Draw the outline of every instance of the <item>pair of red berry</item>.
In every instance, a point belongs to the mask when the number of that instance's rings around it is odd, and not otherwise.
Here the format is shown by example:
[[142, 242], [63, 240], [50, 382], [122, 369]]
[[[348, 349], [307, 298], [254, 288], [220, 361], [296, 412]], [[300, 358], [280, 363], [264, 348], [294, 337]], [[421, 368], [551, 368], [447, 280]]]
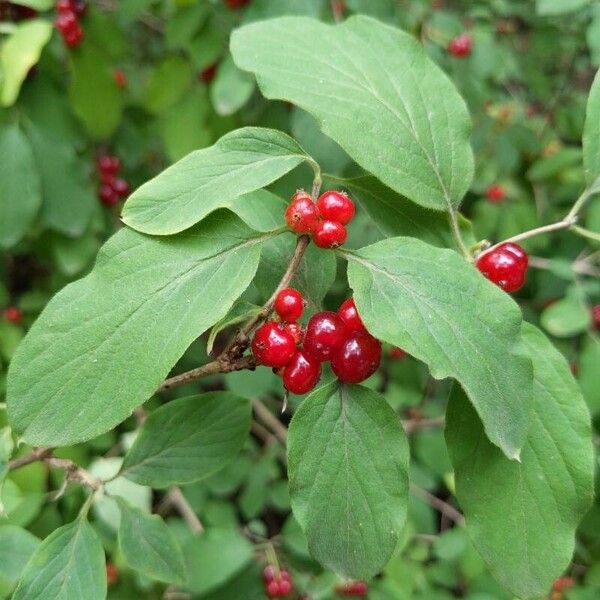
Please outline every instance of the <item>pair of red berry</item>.
[[3, 315], [6, 321], [15, 324], [19, 324], [22, 322], [23, 314], [22, 310], [15, 306], [9, 306], [4, 310]]
[[84, 16], [87, 10], [87, 3], [83, 0], [57, 0], [56, 7], [58, 15], [55, 21], [55, 27], [61, 33], [65, 45], [71, 48], [76, 47], [81, 43], [84, 37], [84, 32], [79, 22], [79, 18]]
[[472, 47], [472, 38], [468, 33], [464, 33], [456, 37], [451, 40], [448, 45], [448, 53], [457, 58], [464, 58], [468, 57], [471, 53]]
[[355, 204], [345, 193], [337, 191], [329, 191], [322, 194], [315, 204], [309, 194], [303, 190], [298, 190], [292, 197], [285, 214], [286, 221], [291, 230], [298, 234], [310, 234], [314, 243], [321, 248], [333, 248], [341, 245], [347, 240], [347, 232], [345, 226], [353, 219], [355, 212]]
[[489, 202], [494, 203], [500, 203], [505, 199], [506, 195], [504, 188], [499, 184], [493, 184], [487, 188], [485, 195]]
[[352, 597], [366, 597], [368, 593], [368, 586], [366, 582], [362, 581], [354, 581], [338, 585], [335, 589], [335, 593], [339, 596]]
[[98, 192], [98, 196], [101, 202], [107, 206], [112, 206], [129, 194], [129, 184], [125, 179], [117, 177], [121, 167], [120, 159], [116, 156], [102, 155], [97, 158], [97, 168], [101, 183]]
[[281, 598], [289, 596], [293, 590], [293, 581], [289, 572], [283, 569], [279, 570], [269, 564], [263, 571], [263, 579], [266, 595], [270, 598]]
[[522, 247], [512, 242], [508, 242], [500, 245], [494, 249], [481, 255], [476, 261], [476, 265], [480, 272], [505, 291], [511, 293], [516, 291], [524, 286], [528, 264], [528, 255]]

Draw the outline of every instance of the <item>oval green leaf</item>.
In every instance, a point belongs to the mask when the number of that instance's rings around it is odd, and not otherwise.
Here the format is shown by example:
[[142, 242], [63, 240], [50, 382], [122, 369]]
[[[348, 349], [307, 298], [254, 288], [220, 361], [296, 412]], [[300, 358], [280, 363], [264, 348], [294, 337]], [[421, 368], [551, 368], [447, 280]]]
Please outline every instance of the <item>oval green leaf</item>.
[[600, 71], [598, 71], [595, 77], [590, 90], [586, 110], [586, 116], [583, 134], [583, 159], [586, 179], [588, 186], [592, 186], [600, 177]]

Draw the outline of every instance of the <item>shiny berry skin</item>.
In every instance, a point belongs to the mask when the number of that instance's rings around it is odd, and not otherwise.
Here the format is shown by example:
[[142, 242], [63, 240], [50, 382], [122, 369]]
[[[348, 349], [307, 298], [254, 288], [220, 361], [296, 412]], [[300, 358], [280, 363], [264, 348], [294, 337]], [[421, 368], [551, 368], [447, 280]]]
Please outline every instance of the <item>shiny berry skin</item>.
[[344, 323], [336, 313], [327, 311], [314, 314], [308, 322], [306, 329], [304, 341], [304, 349], [311, 355], [321, 362], [330, 360], [335, 350], [340, 347], [348, 335], [348, 331]]
[[322, 194], [317, 201], [317, 206], [320, 216], [325, 220], [335, 221], [344, 225], [348, 224], [354, 216], [355, 212], [355, 206], [353, 201], [344, 193], [336, 191], [329, 191]]
[[317, 224], [318, 220], [318, 211], [309, 194], [302, 190], [299, 190], [293, 195], [285, 212], [285, 220], [291, 230], [298, 234], [306, 234], [311, 233]]
[[289, 391], [295, 394], [302, 395], [312, 390], [319, 381], [321, 373], [321, 367], [319, 361], [314, 358], [304, 349], [298, 349], [283, 370], [283, 385]]
[[10, 306], [5, 309], [3, 314], [6, 321], [10, 322], [14, 324], [20, 324], [23, 318], [23, 314], [21, 310], [17, 307], [13, 306]]
[[457, 58], [464, 58], [468, 57], [471, 53], [472, 47], [472, 37], [468, 34], [464, 33], [451, 40], [448, 46], [448, 52], [453, 56]]
[[591, 311], [592, 321], [594, 326], [596, 329], [600, 329], [600, 304], [599, 304], [592, 306]]
[[312, 237], [313, 241], [318, 247], [326, 249], [340, 247], [346, 240], [347, 236], [347, 232], [344, 225], [336, 221], [323, 220], [325, 221], [319, 221], [312, 232]]
[[366, 597], [368, 592], [368, 586], [366, 582], [362, 581], [353, 581], [355, 582], [350, 582], [336, 586], [335, 590], [336, 594], [340, 596], [351, 597]]
[[114, 191], [118, 196], [122, 198], [128, 195], [130, 190], [128, 182], [124, 179], [120, 178], [116, 178], [112, 183], [112, 187]]
[[510, 293], [519, 290], [525, 284], [525, 276], [528, 264], [528, 256], [524, 249], [516, 244], [508, 242], [500, 245], [495, 249], [484, 254], [477, 260], [476, 265], [480, 272], [490, 280], [505, 291]]
[[303, 343], [304, 335], [304, 329], [301, 324], [295, 323], [285, 323], [284, 328], [294, 339], [297, 346], [299, 346]]
[[271, 580], [273, 581], [268, 582], [266, 586], [265, 592], [268, 597], [271, 598], [275, 598], [279, 597], [279, 582], [275, 580]]
[[101, 174], [110, 175], [116, 175], [119, 171], [121, 166], [119, 158], [115, 156], [107, 155], [100, 155], [97, 160], [97, 168]]
[[74, 48], [80, 45], [80, 44], [84, 38], [84, 33], [82, 29], [77, 25], [73, 30], [69, 30], [63, 34], [63, 39], [66, 45], [71, 48]]
[[118, 203], [119, 197], [111, 185], [104, 184], [99, 187], [98, 196], [99, 200], [106, 206], [113, 206]]
[[337, 314], [344, 323], [348, 331], [354, 332], [355, 331], [365, 331], [366, 329], [357, 311], [353, 298], [349, 298], [342, 303], [338, 309]]
[[366, 332], [355, 332], [346, 339], [342, 344], [333, 354], [331, 361], [331, 366], [333, 371], [340, 381], [347, 383], [358, 383], [368, 378], [376, 371], [380, 364], [382, 351], [380, 342], [375, 338]]
[[71, 9], [60, 13], [55, 20], [55, 28], [59, 31], [64, 35], [68, 32], [74, 30], [75, 27], [78, 27], [78, 22], [76, 16]]
[[494, 203], [498, 203], [502, 202], [505, 198], [506, 194], [504, 189], [501, 185], [497, 184], [493, 184], [487, 188], [485, 195], [489, 202]]
[[285, 366], [290, 360], [296, 351], [296, 344], [294, 339], [290, 333], [286, 332], [282, 325], [273, 321], [269, 321], [260, 326], [254, 336], [251, 346], [253, 354], [258, 363], [266, 366], [279, 368]]
[[121, 69], [115, 69], [113, 72], [113, 78], [117, 87], [121, 88], [121, 89], [126, 87], [127, 85], [127, 80], [125, 72]]
[[390, 348], [388, 354], [391, 359], [396, 360], [400, 360], [408, 356], [408, 353], [401, 348], [396, 346]]
[[304, 310], [304, 301], [299, 291], [293, 288], [285, 288], [279, 292], [275, 300], [274, 307], [275, 311], [283, 321], [290, 322], [295, 322], [301, 317]]

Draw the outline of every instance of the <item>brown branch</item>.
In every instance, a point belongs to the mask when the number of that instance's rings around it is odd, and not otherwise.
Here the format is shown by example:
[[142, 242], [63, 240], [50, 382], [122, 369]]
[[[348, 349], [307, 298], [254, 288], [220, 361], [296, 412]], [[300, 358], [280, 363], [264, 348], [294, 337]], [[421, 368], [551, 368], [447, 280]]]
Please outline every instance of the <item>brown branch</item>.
[[442, 417], [438, 417], [427, 419], [427, 418], [403, 420], [402, 423], [403, 426], [407, 435], [409, 435], [416, 431], [424, 429], [432, 429], [444, 427], [445, 423], [445, 419], [442, 415]]
[[287, 441], [288, 430], [270, 410], [259, 400], [253, 400], [253, 409], [255, 413], [259, 418], [274, 434], [281, 443], [285, 445]]
[[179, 487], [175, 486], [170, 488], [167, 498], [167, 504], [173, 506], [182, 517], [186, 523], [195, 534], [201, 534], [204, 532], [204, 528], [201, 522]]
[[422, 500], [440, 512], [440, 513], [456, 523], [462, 525], [464, 524], [464, 517], [459, 511], [449, 504], [422, 488], [412, 483], [410, 485], [410, 493], [414, 496]]
[[30, 453], [17, 458], [9, 462], [8, 467], [8, 471], [16, 470], [20, 468], [28, 465], [34, 462], [41, 461], [48, 457], [52, 454], [52, 448], [46, 448], [42, 447], [35, 449]]

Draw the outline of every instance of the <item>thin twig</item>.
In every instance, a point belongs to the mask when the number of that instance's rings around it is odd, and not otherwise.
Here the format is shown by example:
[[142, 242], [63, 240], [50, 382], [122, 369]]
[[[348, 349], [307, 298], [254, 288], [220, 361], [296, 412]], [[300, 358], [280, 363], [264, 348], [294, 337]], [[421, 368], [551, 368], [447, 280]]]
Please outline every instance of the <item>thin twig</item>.
[[274, 434], [282, 444], [286, 444], [287, 440], [287, 429], [271, 411], [259, 400], [253, 400], [253, 409], [255, 413], [259, 418]]
[[[575, 274], [591, 276], [592, 277], [600, 277], [600, 269], [597, 269], [586, 260], [581, 260], [571, 263], [571, 269]], [[544, 270], [552, 270], [552, 261], [543, 257], [530, 256], [528, 263], [531, 267]]]
[[449, 504], [419, 486], [412, 483], [410, 485], [410, 493], [414, 496], [422, 500], [456, 523], [462, 525], [464, 524], [464, 517], [459, 511]]
[[175, 486], [170, 488], [168, 495], [168, 501], [177, 511], [182, 517], [186, 523], [195, 534], [201, 534], [204, 532], [204, 528], [200, 520], [179, 487]]
[[470, 254], [462, 238], [462, 234], [460, 230], [460, 226], [458, 220], [458, 216], [457, 212], [448, 200], [448, 214], [453, 236], [463, 256], [469, 260], [471, 260]]
[[34, 462], [40, 461], [48, 457], [52, 454], [52, 449], [48, 448], [40, 447], [42, 448], [37, 448], [28, 454], [24, 455], [9, 462], [8, 469], [10, 471], [15, 470], [28, 465]]
[[411, 434], [415, 431], [425, 429], [432, 429], [444, 427], [445, 423], [445, 418], [443, 416], [439, 417], [424, 419], [415, 419], [403, 420], [402, 423], [403, 426], [407, 435]]

